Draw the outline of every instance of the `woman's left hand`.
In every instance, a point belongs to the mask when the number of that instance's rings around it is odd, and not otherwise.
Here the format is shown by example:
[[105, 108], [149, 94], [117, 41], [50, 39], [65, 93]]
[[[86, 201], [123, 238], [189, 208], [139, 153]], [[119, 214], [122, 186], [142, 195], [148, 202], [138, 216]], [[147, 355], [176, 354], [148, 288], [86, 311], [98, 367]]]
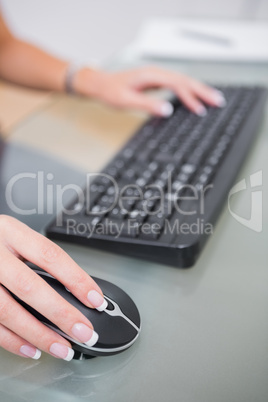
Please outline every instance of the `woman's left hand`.
[[160, 88], [166, 88], [172, 91], [182, 102], [191, 111], [199, 115], [205, 115], [206, 111], [205, 104], [215, 107], [222, 107], [226, 104], [223, 94], [219, 91], [183, 74], [155, 67], [142, 67], [136, 69], [118, 72], [107, 72], [85, 68], [81, 69], [74, 78], [73, 85], [75, 92], [82, 95], [96, 98], [115, 107], [139, 109], [154, 115], [163, 116], [167, 117], [172, 114], [173, 110], [172, 106], [169, 102], [155, 98], [143, 92], [145, 89]]

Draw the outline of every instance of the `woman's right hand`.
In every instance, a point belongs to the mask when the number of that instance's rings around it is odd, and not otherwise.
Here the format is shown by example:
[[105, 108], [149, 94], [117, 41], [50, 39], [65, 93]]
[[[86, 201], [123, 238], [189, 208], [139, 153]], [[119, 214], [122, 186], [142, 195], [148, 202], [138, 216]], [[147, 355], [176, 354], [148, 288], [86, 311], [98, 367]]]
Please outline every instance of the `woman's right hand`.
[[100, 311], [104, 310], [107, 304], [99, 287], [89, 275], [84, 271], [57, 245], [17, 220], [8, 216], [0, 215], [0, 346], [9, 351], [23, 357], [39, 358], [42, 351], [68, 361], [73, 358], [74, 352], [69, 341], [44, 325], [27, 311], [10, 295], [9, 291], [39, 312], [60, 328], [66, 334], [80, 342], [92, 346], [97, 342], [98, 337], [90, 321], [80, 312], [63, 298], [38, 275], [31, 270], [23, 261], [25, 259], [35, 264], [46, 271], [62, 283], [76, 297], [89, 308], [96, 308]]

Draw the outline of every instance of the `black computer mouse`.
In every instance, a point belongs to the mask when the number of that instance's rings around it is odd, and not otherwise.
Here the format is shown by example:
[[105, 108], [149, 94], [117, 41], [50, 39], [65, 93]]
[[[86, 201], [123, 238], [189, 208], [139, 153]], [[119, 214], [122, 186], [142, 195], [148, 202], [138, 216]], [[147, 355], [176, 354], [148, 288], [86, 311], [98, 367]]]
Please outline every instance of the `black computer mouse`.
[[139, 335], [141, 327], [141, 321], [139, 312], [133, 300], [119, 287], [105, 280], [94, 277], [92, 277], [102, 290], [108, 305], [104, 311], [100, 312], [95, 309], [89, 308], [82, 303], [61, 283], [49, 274], [31, 263], [26, 264], [31, 268], [65, 299], [83, 313], [91, 322], [99, 336], [98, 341], [92, 348], [75, 340], [60, 330], [57, 326], [31, 307], [13, 295], [20, 304], [39, 320], [70, 341], [75, 352], [74, 359], [80, 360], [92, 357], [113, 355], [122, 352], [127, 349], [135, 342]]

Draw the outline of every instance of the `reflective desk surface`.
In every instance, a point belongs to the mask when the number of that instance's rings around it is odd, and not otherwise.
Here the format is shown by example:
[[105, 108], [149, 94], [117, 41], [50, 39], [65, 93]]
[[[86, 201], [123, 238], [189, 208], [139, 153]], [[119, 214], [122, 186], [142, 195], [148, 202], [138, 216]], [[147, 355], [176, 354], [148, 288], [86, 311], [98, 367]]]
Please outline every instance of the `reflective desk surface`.
[[[267, 200], [268, 148], [268, 109], [258, 137], [242, 170], [238, 173], [237, 182], [246, 177], [248, 189], [235, 196], [232, 207], [236, 213], [249, 219], [251, 206], [250, 175], [260, 170], [263, 172], [263, 185], [257, 189], [263, 193], [262, 232], [258, 233], [242, 225], [231, 216], [226, 204], [212, 236], [196, 265], [186, 270], [150, 263], [64, 243], [60, 244], [88, 273], [108, 280], [123, 288], [136, 302], [142, 316], [142, 331], [139, 339], [130, 349], [119, 355], [82, 361], [65, 362], [45, 355], [38, 361], [26, 360], [10, 354], [4, 350], [0, 350], [0, 401], [50, 401], [135, 402], [139, 401], [170, 402], [178, 401], [187, 402], [266, 402], [268, 397], [268, 266], [267, 227], [268, 219]], [[11, 132], [1, 166], [3, 187], [14, 173], [23, 171], [32, 172], [42, 171], [54, 174], [54, 184], [76, 180], [79, 184], [83, 182], [86, 171], [99, 169], [141, 122], [145, 118], [140, 114], [118, 112], [86, 100], [55, 97], [52, 102], [20, 123]], [[169, 66], [211, 82], [263, 84], [268, 85], [268, 66], [194, 63], [170, 63]], [[30, 216], [27, 223], [40, 231], [50, 216]], [[129, 67], [133, 63], [127, 56], [121, 60], [121, 67]]]

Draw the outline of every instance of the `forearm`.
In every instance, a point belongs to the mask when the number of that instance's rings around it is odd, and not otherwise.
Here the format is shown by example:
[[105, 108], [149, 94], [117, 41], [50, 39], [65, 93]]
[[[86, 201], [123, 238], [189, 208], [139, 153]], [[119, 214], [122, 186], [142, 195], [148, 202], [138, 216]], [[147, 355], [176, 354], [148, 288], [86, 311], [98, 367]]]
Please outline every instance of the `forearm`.
[[68, 63], [57, 58], [28, 43], [19, 40], [11, 36], [0, 45], [0, 77], [4, 79], [17, 84], [34, 88], [58, 91], [63, 91], [66, 71]]

